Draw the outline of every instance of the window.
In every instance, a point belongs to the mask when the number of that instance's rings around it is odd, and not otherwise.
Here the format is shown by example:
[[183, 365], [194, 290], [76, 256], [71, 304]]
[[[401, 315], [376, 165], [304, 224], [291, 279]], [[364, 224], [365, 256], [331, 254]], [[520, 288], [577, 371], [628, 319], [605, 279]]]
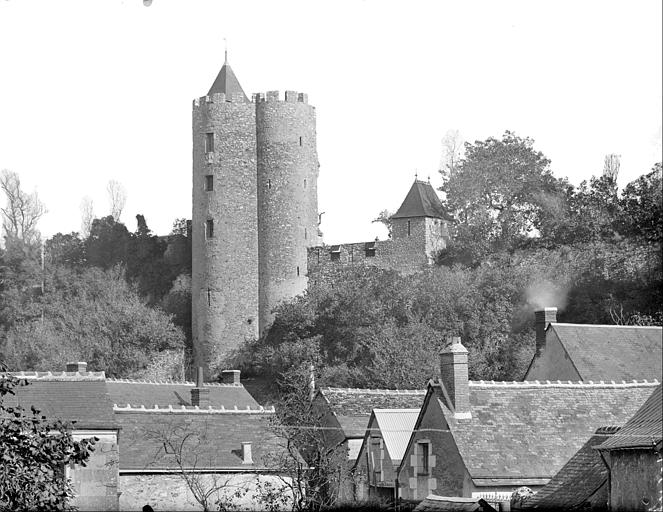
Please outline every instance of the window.
[[303, 185], [306, 190], [307, 187], [307, 179], [304, 179]]
[[205, 178], [205, 191], [214, 191], [213, 175], [206, 175]]
[[269, 178], [267, 181], [267, 188], [270, 189], [271, 189], [271, 181]]
[[331, 261], [340, 261], [340, 245], [333, 245], [335, 246], [331, 246], [330, 253], [330, 257]]
[[298, 265], [296, 268], [296, 273], [299, 278], [300, 275], [300, 268]]
[[214, 221], [210, 219], [209, 218], [206, 222], [206, 238], [209, 239], [214, 237]]
[[319, 265], [320, 261], [320, 249], [316, 249], [317, 257], [317, 262]]
[[381, 480], [382, 466], [382, 438], [371, 438], [370, 446], [372, 471], [374, 474], [376, 482], [377, 481]]
[[417, 444], [417, 475], [428, 475], [430, 471], [429, 462], [429, 454], [430, 442], [422, 442]]
[[209, 288], [207, 288], [207, 296], [208, 306], [211, 306], [211, 289]]
[[407, 224], [407, 232], [408, 238], [411, 234], [411, 223], [408, 219]]
[[375, 257], [376, 255], [376, 251], [375, 242], [367, 242], [365, 245], [365, 256], [368, 257]]
[[300, 135], [299, 140], [299, 144], [301, 147], [303, 143], [303, 139]]
[[307, 228], [304, 228], [304, 238], [306, 241], [307, 237]]
[[214, 152], [214, 133], [212, 132], [210, 133], [206, 133], [205, 140], [205, 153], [210, 153]]

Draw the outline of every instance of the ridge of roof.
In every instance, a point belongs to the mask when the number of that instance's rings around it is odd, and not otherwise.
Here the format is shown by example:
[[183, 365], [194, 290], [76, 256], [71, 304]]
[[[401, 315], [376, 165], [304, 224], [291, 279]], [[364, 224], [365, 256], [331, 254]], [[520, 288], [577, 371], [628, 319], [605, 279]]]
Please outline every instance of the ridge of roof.
[[[144, 384], [159, 385], [190, 385], [195, 387], [196, 383], [192, 381], [161, 380], [136, 379], [116, 378], [106, 378], [107, 382], [112, 383]], [[244, 387], [242, 383], [227, 383], [205, 382], [203, 387]]]
[[5, 372], [7, 374], [20, 379], [44, 381], [106, 381], [105, 373], [104, 371], [94, 372], [65, 372], [67, 371], [58, 372], [46, 371], [48, 372], [28, 371], [20, 371], [18, 372]]
[[360, 394], [358, 393], [373, 394], [409, 394], [426, 395], [426, 389], [409, 390], [393, 389], [374, 389], [352, 388], [328, 387], [322, 387], [318, 389], [321, 391], [342, 392], [353, 393]]
[[403, 202], [395, 214], [391, 218], [391, 219], [417, 217], [427, 217], [440, 218], [448, 220], [453, 220], [445, 210], [443, 205], [430, 183], [415, 179]]
[[583, 324], [571, 323], [555, 322], [551, 322], [548, 326], [560, 326], [562, 327], [567, 326], [572, 327], [595, 328], [600, 328], [623, 329], [654, 329], [663, 331], [663, 327], [659, 326], [650, 326], [628, 325], [616, 325], [604, 324]]
[[144, 406], [136, 407], [129, 405], [123, 407], [113, 403], [113, 411], [116, 413], [151, 413], [174, 414], [253, 414], [272, 414], [276, 412], [274, 406], [266, 409], [262, 406], [253, 409], [248, 406], [244, 409], [240, 409], [235, 405], [233, 409], [222, 407], [216, 408], [209, 406], [205, 408], [197, 406], [186, 406], [174, 407], [170, 405], [166, 407], [159, 407], [156, 403], [152, 409]]
[[[622, 381], [618, 382], [612, 381], [560, 381], [541, 381], [537, 380], [533, 381], [469, 381], [469, 386], [474, 387], [517, 388], [521, 389], [534, 388], [616, 388], [643, 387], [654, 387], [660, 384], [657, 379], [650, 381], [644, 379], [641, 381], [636, 380], [630, 381]], [[439, 380], [430, 383], [435, 386], [440, 386]]]

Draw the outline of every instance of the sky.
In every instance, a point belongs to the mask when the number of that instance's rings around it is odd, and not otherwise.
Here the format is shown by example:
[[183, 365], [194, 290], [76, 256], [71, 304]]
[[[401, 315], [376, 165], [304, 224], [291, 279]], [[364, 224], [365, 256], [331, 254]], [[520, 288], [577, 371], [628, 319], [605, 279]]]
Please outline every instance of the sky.
[[319, 162], [318, 198], [325, 244], [385, 239], [386, 229], [371, 221], [384, 209], [396, 211], [417, 175], [438, 187], [443, 136], [454, 129], [468, 142], [501, 136], [506, 129], [535, 140], [535, 147], [551, 159], [552, 173], [575, 184], [601, 173], [605, 154], [621, 154], [620, 187], [647, 172], [661, 158], [662, 78], [662, 13], [660, 0], [605, 1], [529, 0], [396, 1], [378, 0], [290, 1], [154, 0], [148, 8], [139, 0], [0, 0], [0, 168], [18, 172], [25, 190], [37, 192], [49, 211], [39, 225], [44, 236], [81, 230], [81, 199], [91, 197], [97, 217], [109, 214], [106, 186], [110, 179], [122, 183], [128, 194], [122, 219], [133, 232], [136, 214], [143, 214], [154, 233], [167, 234], [176, 218], [191, 218], [191, 100], [205, 95], [222, 65], [226, 40], [230, 64], [247, 94], [272, 90], [306, 92], [316, 109]]

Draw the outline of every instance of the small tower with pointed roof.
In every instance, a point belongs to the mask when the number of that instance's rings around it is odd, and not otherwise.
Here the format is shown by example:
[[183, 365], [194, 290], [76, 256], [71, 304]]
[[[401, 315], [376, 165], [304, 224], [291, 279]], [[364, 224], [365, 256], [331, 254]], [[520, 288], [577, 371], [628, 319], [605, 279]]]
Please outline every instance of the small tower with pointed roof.
[[445, 248], [449, 237], [448, 225], [453, 219], [446, 211], [439, 198], [430, 183], [416, 179], [397, 212], [391, 217], [392, 223], [392, 236], [394, 240], [410, 240], [419, 245], [431, 263], [439, 251]]

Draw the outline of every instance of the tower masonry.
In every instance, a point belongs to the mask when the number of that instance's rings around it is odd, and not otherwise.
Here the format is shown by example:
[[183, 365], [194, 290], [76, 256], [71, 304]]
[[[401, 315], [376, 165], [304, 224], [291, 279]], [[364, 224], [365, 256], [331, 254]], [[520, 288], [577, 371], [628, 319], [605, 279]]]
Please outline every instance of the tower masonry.
[[315, 130], [315, 109], [309, 105], [305, 94], [287, 91], [283, 100], [276, 91], [256, 95], [249, 101], [226, 59], [207, 96], [193, 100], [192, 320], [194, 364], [205, 368], [206, 376], [215, 375], [221, 370], [229, 353], [247, 339], [257, 337], [272, 321], [271, 311], [280, 302], [306, 290], [307, 248], [317, 243], [317, 186], [318, 166]]

